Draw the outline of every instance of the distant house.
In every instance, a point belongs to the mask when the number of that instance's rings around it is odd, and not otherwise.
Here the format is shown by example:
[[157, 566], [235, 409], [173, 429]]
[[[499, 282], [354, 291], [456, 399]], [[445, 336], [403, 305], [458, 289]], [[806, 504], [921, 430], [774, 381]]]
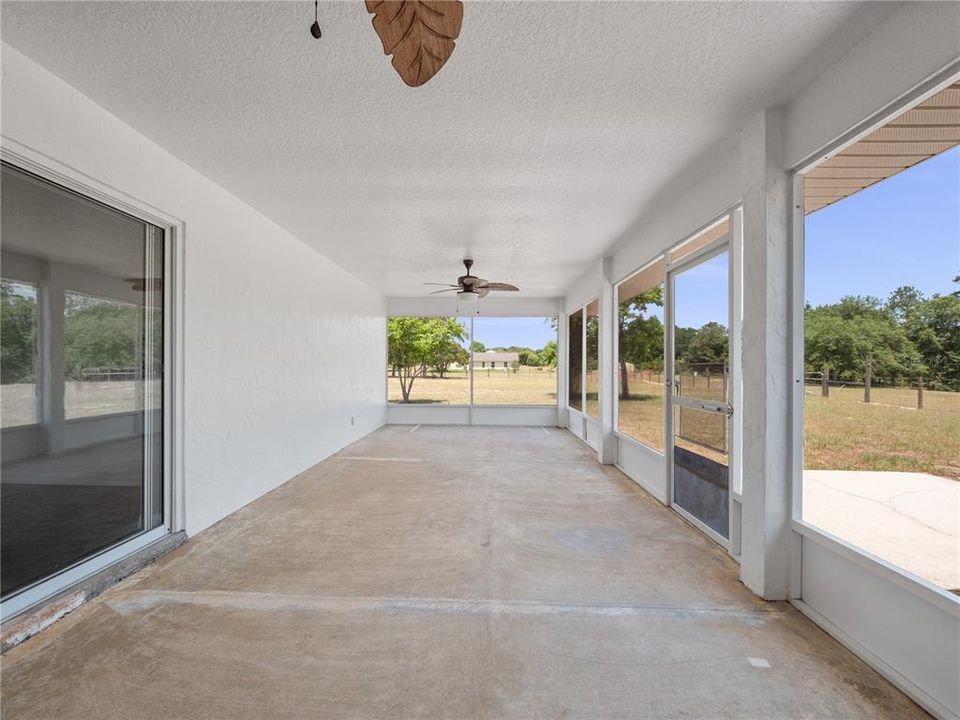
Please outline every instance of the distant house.
[[516, 367], [519, 363], [519, 354], [516, 352], [502, 352], [489, 351], [485, 352], [475, 352], [473, 356], [473, 367], [476, 369], [489, 369], [508, 370]]

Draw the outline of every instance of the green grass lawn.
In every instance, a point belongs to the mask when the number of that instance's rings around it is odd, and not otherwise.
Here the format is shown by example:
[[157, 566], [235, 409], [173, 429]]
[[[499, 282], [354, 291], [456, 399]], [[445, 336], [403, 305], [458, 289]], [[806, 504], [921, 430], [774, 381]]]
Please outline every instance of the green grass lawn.
[[[924, 391], [924, 410], [916, 410], [916, 390], [873, 388], [870, 404], [863, 403], [863, 388], [831, 388], [829, 398], [821, 397], [819, 388], [807, 388], [805, 398], [805, 467], [809, 469], [917, 471], [960, 480], [960, 393]], [[663, 387], [653, 382], [632, 380], [630, 399], [619, 401], [619, 428], [621, 432], [659, 450], [663, 448]], [[723, 434], [719, 417], [685, 411], [684, 435], [716, 445]], [[708, 392], [705, 387], [697, 387], [697, 397], [716, 395], [712, 386]], [[693, 394], [692, 384], [685, 385], [686, 394]]]
[[[831, 388], [829, 398], [821, 398], [819, 388], [808, 386], [805, 398], [805, 467], [811, 469], [917, 471], [960, 480], [960, 393], [924, 391], [924, 410], [916, 410], [916, 390], [873, 388], [870, 405], [864, 403], [862, 388]], [[523, 367], [518, 373], [482, 370], [475, 375], [475, 404], [556, 404], [556, 371]], [[631, 379], [631, 398], [619, 402], [619, 431], [657, 449], [663, 449], [663, 386], [646, 380]], [[414, 383], [411, 401], [417, 403], [467, 404], [469, 400], [469, 379], [462, 370], [441, 378], [418, 378]], [[722, 446], [723, 433], [721, 416], [684, 410], [684, 435], [714, 446]], [[709, 389], [704, 378], [684, 378], [684, 394], [716, 400], [723, 399], [723, 383], [712, 377]], [[389, 401], [398, 402], [401, 396], [398, 379], [389, 378]], [[590, 401], [588, 409], [596, 413], [595, 403]], [[703, 449], [688, 445], [699, 452]]]
[[808, 388], [805, 397], [805, 468], [810, 469], [915, 471], [960, 480], [960, 393], [924, 391], [924, 410], [916, 410], [916, 391], [905, 389], [872, 389], [870, 404], [864, 403], [862, 388], [831, 388], [829, 398], [821, 397], [819, 388]]
[[[501, 370], [481, 369], [476, 372], [474, 378], [474, 403], [488, 405], [555, 405], [557, 400], [557, 377], [555, 369], [524, 367], [515, 373]], [[414, 379], [409, 402], [419, 404], [468, 404], [470, 390], [469, 377], [463, 369], [447, 373], [444, 378], [432, 377], [421, 377]], [[402, 396], [399, 379], [390, 377], [388, 381], [388, 401], [400, 403]]]

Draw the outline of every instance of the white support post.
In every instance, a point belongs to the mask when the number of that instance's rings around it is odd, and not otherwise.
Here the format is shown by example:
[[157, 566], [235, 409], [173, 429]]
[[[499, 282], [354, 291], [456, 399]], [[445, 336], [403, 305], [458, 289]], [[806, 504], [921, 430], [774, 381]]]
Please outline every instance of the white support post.
[[789, 397], [791, 390], [790, 365], [790, 249], [787, 232], [791, 192], [783, 156], [784, 111], [776, 109], [759, 112], [741, 133], [741, 181], [744, 198], [743, 223], [742, 430], [742, 472], [743, 498], [741, 544], [741, 579], [750, 589], [766, 599], [777, 600], [787, 598], [790, 570], [790, 442]]
[[65, 423], [65, 362], [64, 323], [65, 295], [63, 265], [55, 262], [45, 262], [39, 286], [40, 319], [38, 353], [40, 416], [43, 452], [48, 455], [59, 453], [65, 449], [64, 427]]
[[565, 311], [562, 297], [557, 303], [557, 427], [566, 428], [568, 424], [567, 402], [568, 388], [568, 332], [567, 317]]
[[602, 258], [601, 269], [599, 304], [599, 417], [601, 434], [598, 450], [598, 461], [603, 464], [614, 464], [617, 459], [617, 449], [615, 431], [616, 358], [614, 354], [617, 317], [617, 307], [614, 296], [615, 290], [612, 280], [612, 258]]
[[743, 310], [743, 207], [737, 207], [730, 214], [730, 237], [729, 246], [730, 268], [730, 331], [729, 335], [730, 349], [730, 366], [728, 390], [729, 396], [728, 401], [735, 410], [730, 420], [729, 454], [730, 518], [729, 528], [730, 550], [732, 555], [739, 557], [742, 551], [742, 504], [743, 402], [743, 340], [742, 336]]

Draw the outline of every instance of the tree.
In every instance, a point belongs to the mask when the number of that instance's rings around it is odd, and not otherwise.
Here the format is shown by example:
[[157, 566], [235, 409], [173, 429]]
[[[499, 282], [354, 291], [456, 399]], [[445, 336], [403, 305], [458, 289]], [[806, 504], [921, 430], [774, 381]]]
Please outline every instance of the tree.
[[35, 367], [34, 363], [36, 342], [36, 299], [17, 293], [12, 283], [4, 280], [0, 286], [0, 377], [3, 384], [13, 383], [32, 382], [35, 375]]
[[486, 347], [481, 341], [473, 340], [470, 345], [472, 351], [476, 353], [482, 353], [487, 351]]
[[528, 348], [523, 348], [518, 350], [519, 360], [520, 365], [529, 366], [535, 366], [539, 365], [539, 357], [536, 351]]
[[889, 297], [886, 303], [885, 308], [894, 318], [899, 323], [903, 323], [916, 309], [918, 305], [924, 302], [924, 297], [917, 289], [911, 286], [901, 286], [894, 291]]
[[935, 389], [960, 390], [960, 295], [952, 294], [934, 296], [916, 303], [905, 316], [902, 323], [903, 330], [920, 355], [922, 364], [926, 368], [929, 387]]
[[557, 342], [554, 340], [547, 342], [544, 346], [538, 353], [538, 355], [540, 366], [555, 368], [557, 364]]
[[464, 350], [456, 341], [466, 339], [467, 329], [454, 317], [442, 318], [394, 317], [388, 320], [388, 363], [400, 380], [403, 402], [409, 402], [411, 389], [416, 378], [424, 376], [429, 368], [446, 370], [450, 363], [464, 357], [455, 347]]
[[837, 303], [807, 309], [805, 316], [805, 362], [808, 372], [818, 372], [824, 365], [829, 366], [835, 378], [858, 381], [863, 378], [867, 357], [871, 358], [873, 376], [879, 379], [893, 379], [922, 373], [924, 369], [921, 356], [907, 335], [903, 327], [897, 324], [894, 314], [874, 297], [846, 296]]
[[586, 370], [588, 373], [597, 371], [599, 363], [599, 315], [588, 315], [585, 322], [586, 326], [585, 332], [586, 346]]
[[627, 368], [628, 362], [637, 368], [647, 367], [653, 369], [662, 368], [664, 328], [659, 318], [648, 313], [648, 306], [663, 307], [663, 288], [658, 286], [633, 296], [619, 305], [618, 339], [621, 388], [620, 393], [621, 398], [629, 398], [629, 382]]
[[137, 345], [142, 336], [143, 328], [142, 318], [143, 308], [132, 304], [68, 293], [65, 302], [64, 340], [65, 368], [68, 377], [81, 378], [85, 368], [130, 368], [137, 365]]
[[728, 359], [728, 335], [726, 327], [714, 321], [707, 323], [693, 333], [681, 352], [676, 353], [686, 364], [726, 364]]

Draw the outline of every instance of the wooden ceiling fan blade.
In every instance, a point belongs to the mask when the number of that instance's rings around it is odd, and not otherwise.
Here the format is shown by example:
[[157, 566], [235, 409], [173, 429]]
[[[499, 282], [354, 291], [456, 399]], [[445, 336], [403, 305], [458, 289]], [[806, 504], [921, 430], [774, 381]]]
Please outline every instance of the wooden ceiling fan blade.
[[473, 276], [466, 276], [462, 278], [462, 282], [464, 286], [473, 286], [477, 287], [482, 286], [486, 286], [489, 282], [484, 279]]
[[393, 56], [392, 65], [407, 86], [416, 87], [428, 82], [443, 66], [453, 53], [456, 40], [460, 32], [463, 15], [463, 7], [460, 0], [421, 0], [417, 2], [382, 0], [366, 0], [366, 10], [374, 16], [372, 24], [382, 42], [385, 54]]
[[444, 283], [431, 283], [427, 282], [422, 285], [429, 286], [439, 286], [453, 288], [458, 288], [459, 286], [454, 284]]
[[487, 283], [481, 287], [489, 291], [519, 291], [519, 288], [513, 285], [505, 283]]
[[438, 294], [458, 291], [460, 289], [457, 287], [448, 288], [436, 291], [430, 292], [429, 295], [434, 295]]

